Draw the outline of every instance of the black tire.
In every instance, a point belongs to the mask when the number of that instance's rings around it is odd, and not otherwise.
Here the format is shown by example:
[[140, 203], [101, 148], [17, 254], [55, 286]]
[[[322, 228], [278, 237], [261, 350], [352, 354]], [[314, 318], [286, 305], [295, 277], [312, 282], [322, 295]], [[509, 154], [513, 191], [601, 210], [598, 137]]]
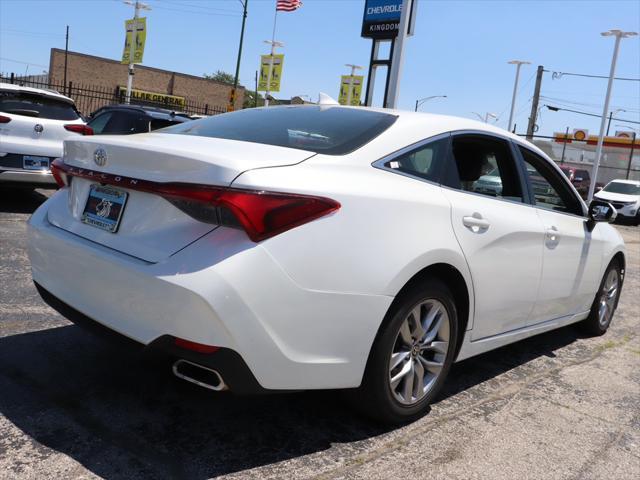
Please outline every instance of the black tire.
[[[452, 293], [445, 284], [435, 279], [429, 279], [409, 288], [397, 298], [387, 314], [372, 347], [361, 387], [353, 392], [352, 399], [359, 410], [369, 417], [386, 424], [394, 425], [413, 421], [428, 412], [429, 406], [441, 389], [453, 362], [457, 346], [458, 326], [457, 313]], [[446, 319], [441, 315], [435, 318], [442, 318], [441, 324], [448, 323], [448, 344], [446, 348], [446, 354], [421, 352], [420, 356], [434, 355], [443, 366], [433, 380], [427, 392], [415, 386], [423, 397], [410, 405], [403, 404], [395, 397], [390, 383], [391, 373], [390, 367], [391, 355], [399, 342], [403, 343], [400, 334], [400, 329], [417, 306], [428, 317], [429, 310], [424, 310], [418, 305], [435, 301], [439, 302], [438, 309], [444, 308], [446, 312]], [[438, 320], [434, 320], [432, 324], [435, 331]], [[411, 352], [408, 362], [416, 358]], [[427, 379], [430, 371], [424, 370]], [[415, 377], [410, 373], [412, 378], [420, 378], [417, 373]], [[440, 339], [440, 332], [436, 339]], [[429, 327], [426, 331], [428, 337]]]
[[[621, 268], [617, 260], [613, 260], [607, 268], [600, 283], [599, 287], [588, 317], [580, 323], [584, 332], [591, 336], [601, 336], [608, 330], [617, 307], [622, 285], [622, 275]], [[616, 291], [614, 292], [613, 297], [609, 297], [606, 286], [608, 279], [610, 279], [610, 275], [614, 275], [617, 283]], [[607, 314], [605, 318], [601, 319], [601, 307], [603, 307], [603, 301], [606, 305], [609, 298]]]

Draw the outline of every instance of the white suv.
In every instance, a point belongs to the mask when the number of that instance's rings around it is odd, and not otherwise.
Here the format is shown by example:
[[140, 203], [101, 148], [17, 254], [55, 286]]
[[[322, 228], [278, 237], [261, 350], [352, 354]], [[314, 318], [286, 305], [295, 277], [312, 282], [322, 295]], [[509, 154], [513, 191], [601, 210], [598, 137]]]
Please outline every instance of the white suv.
[[632, 220], [636, 225], [640, 225], [640, 181], [616, 179], [610, 182], [599, 192], [594, 197], [611, 203], [616, 208], [619, 219], [626, 218]]
[[23, 185], [55, 188], [56, 184], [50, 171], [50, 164], [54, 159], [62, 156], [64, 139], [81, 134], [92, 134], [90, 130], [85, 124], [77, 110], [72, 99], [53, 91], [20, 86], [0, 82], [0, 183], [14, 183]]

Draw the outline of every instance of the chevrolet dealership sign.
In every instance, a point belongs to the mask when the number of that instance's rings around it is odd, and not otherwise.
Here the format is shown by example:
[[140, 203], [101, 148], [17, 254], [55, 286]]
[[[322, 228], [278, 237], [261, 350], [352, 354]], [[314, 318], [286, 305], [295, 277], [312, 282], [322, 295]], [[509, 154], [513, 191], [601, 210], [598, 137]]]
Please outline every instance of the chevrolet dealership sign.
[[[376, 39], [388, 39], [395, 38], [398, 33], [399, 24], [402, 11], [403, 0], [366, 0], [363, 21], [361, 36]], [[413, 21], [415, 18], [415, 8], [417, 1], [413, 0], [412, 5], [413, 5], [409, 22], [409, 35], [413, 34]]]

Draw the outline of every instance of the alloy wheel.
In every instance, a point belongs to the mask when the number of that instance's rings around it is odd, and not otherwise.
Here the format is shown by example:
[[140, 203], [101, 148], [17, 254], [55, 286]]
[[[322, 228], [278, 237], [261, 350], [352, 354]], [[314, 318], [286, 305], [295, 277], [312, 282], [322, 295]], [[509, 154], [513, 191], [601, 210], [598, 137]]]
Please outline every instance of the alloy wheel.
[[611, 320], [615, 307], [615, 305], [619, 288], [619, 278], [618, 271], [613, 267], [608, 274], [602, 288], [598, 304], [598, 319], [601, 326], [606, 327]]
[[414, 307], [402, 322], [395, 341], [389, 361], [389, 384], [393, 395], [397, 401], [404, 405], [412, 405], [420, 401], [434, 386], [444, 366], [445, 360], [449, 345], [450, 333], [449, 317], [446, 308], [439, 300], [429, 299], [420, 302]]

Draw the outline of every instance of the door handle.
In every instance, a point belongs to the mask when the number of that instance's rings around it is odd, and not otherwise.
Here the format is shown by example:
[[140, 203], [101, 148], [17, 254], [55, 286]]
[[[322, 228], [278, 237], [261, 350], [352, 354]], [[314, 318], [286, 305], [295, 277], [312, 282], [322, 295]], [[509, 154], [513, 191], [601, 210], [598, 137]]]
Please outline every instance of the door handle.
[[470, 216], [463, 216], [462, 221], [463, 225], [468, 228], [475, 233], [479, 233], [482, 231], [486, 231], [490, 226], [490, 222], [482, 217], [482, 215], [477, 212]]
[[552, 247], [550, 248], [556, 247], [560, 240], [560, 233], [557, 227], [553, 226], [546, 229], [545, 234], [545, 238], [547, 246]]

